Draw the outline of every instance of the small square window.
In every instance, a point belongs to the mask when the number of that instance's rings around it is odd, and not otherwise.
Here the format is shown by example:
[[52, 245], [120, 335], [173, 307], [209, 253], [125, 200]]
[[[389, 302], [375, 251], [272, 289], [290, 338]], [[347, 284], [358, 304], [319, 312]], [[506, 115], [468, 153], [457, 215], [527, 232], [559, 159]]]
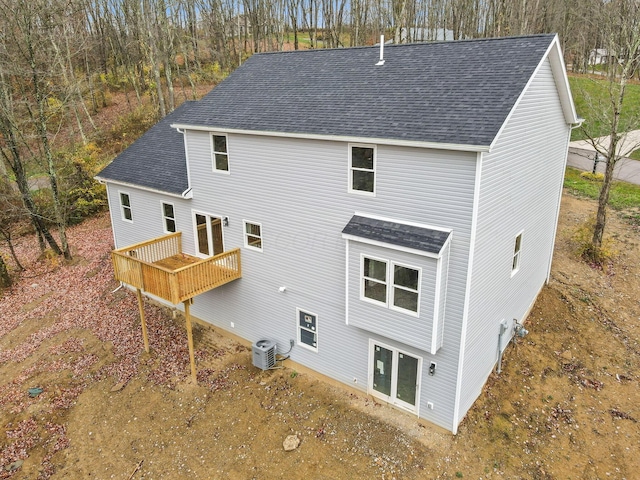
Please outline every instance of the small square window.
[[515, 241], [513, 257], [512, 262], [512, 275], [516, 273], [519, 270], [520, 266], [521, 243], [522, 241], [522, 232], [516, 236]]
[[212, 135], [212, 145], [213, 167], [213, 171], [229, 172], [229, 163], [227, 143], [227, 139], [226, 135]]
[[349, 153], [349, 188], [351, 192], [375, 194], [375, 147], [351, 145]]
[[298, 344], [306, 348], [316, 351], [318, 350], [317, 341], [317, 315], [298, 309], [297, 310], [297, 317]]
[[262, 229], [261, 224], [252, 222], [244, 221], [244, 243], [245, 247], [261, 251], [263, 250], [262, 237]]
[[176, 228], [175, 213], [173, 204], [167, 203], [162, 203], [162, 208], [164, 224], [164, 228], [165, 232], [170, 233], [176, 233]]
[[127, 221], [132, 222], [132, 211], [129, 194], [120, 191], [119, 197], [120, 195], [120, 200], [122, 219]]

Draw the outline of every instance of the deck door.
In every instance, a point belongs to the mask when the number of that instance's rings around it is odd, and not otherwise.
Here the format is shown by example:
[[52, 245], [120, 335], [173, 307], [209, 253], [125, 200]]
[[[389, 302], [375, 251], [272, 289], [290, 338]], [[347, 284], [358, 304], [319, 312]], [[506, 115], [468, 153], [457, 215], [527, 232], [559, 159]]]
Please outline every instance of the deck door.
[[371, 340], [370, 343], [369, 390], [371, 394], [388, 402], [418, 414], [419, 386], [422, 358], [408, 354], [402, 351]]
[[222, 225], [221, 218], [201, 213], [194, 213], [194, 221], [196, 232], [196, 251], [199, 256], [206, 256], [217, 255], [224, 252]]

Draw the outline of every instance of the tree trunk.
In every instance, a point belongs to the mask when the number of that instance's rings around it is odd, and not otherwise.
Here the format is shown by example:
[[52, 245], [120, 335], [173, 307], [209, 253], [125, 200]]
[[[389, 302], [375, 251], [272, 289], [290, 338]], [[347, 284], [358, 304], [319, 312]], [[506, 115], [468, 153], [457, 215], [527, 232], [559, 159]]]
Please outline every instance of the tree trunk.
[[8, 271], [6, 264], [2, 255], [0, 255], [0, 288], [6, 288], [12, 285], [12, 281]]

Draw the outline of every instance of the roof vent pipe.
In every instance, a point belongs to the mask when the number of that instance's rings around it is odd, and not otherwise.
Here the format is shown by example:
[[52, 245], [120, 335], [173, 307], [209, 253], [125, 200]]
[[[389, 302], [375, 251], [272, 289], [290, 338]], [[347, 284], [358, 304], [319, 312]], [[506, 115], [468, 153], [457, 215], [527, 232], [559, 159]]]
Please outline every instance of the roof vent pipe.
[[383, 56], [384, 44], [384, 35], [381, 35], [380, 38], [380, 59], [378, 63], [376, 63], [376, 66], [384, 65], [385, 61]]

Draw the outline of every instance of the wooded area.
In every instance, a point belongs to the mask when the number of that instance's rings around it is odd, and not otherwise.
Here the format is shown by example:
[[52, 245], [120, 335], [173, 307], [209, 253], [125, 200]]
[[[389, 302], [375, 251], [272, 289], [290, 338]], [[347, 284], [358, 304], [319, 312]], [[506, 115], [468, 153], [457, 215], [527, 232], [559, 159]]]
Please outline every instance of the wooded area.
[[[117, 150], [97, 127], [93, 118], [115, 92], [125, 96], [130, 112], [150, 105], [153, 112], [143, 123], [136, 118], [130, 122], [142, 128], [174, 109], [179, 102], [177, 90], [195, 100], [197, 84], [216, 83], [254, 52], [309, 48], [333, 48], [374, 44], [382, 33], [396, 43], [490, 37], [555, 32], [559, 34], [567, 64], [575, 71], [604, 70], [625, 60], [625, 79], [636, 75], [637, 45], [628, 39], [638, 37], [638, 6], [635, 0], [311, 0], [11, 0], [0, 0], [0, 199], [0, 238], [11, 245], [11, 223], [27, 217], [37, 235], [43, 252], [48, 248], [56, 255], [72, 256], [65, 234], [66, 225], [104, 206], [104, 197], [91, 178], [104, 159], [99, 156], [100, 149], [107, 149], [112, 156]], [[28, 182], [39, 173], [47, 188], [35, 188]], [[128, 141], [135, 139], [135, 132], [126, 132]], [[618, 28], [621, 20], [628, 28]], [[0, 273], [6, 261], [0, 262]]]

